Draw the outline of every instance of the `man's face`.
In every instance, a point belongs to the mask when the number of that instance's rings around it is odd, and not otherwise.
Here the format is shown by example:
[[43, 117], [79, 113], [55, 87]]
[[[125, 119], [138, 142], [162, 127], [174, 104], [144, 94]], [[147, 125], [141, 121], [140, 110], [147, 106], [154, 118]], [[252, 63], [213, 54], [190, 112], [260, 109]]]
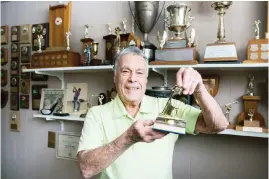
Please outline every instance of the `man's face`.
[[144, 58], [140, 56], [132, 54], [126, 54], [119, 59], [118, 65], [116, 73], [114, 77], [114, 81], [116, 85], [117, 92], [123, 103], [140, 103], [144, 94], [146, 90], [147, 80], [147, 66], [146, 62]]

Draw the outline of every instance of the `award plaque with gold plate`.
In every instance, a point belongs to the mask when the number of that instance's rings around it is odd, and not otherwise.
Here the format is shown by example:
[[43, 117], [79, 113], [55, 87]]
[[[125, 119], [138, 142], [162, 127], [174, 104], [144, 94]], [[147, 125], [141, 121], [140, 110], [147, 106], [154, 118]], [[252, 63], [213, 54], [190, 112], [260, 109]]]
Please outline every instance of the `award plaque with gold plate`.
[[1, 85], [2, 87], [7, 85], [7, 70], [3, 69], [1, 69]]
[[20, 130], [20, 112], [18, 111], [10, 111], [10, 121], [9, 119], [10, 131], [12, 131], [19, 132]]
[[9, 40], [8, 36], [9, 32], [9, 26], [5, 25], [7, 26], [1, 26], [1, 44], [8, 44]]
[[19, 62], [24, 63], [30, 63], [31, 55], [31, 45], [29, 44], [21, 44], [20, 47], [20, 59], [21, 61]]
[[29, 24], [24, 24], [20, 26], [20, 43], [31, 43], [32, 35], [31, 26], [33, 25]]
[[42, 45], [41, 40], [43, 37], [43, 35], [37, 35], [38, 41], [38, 48], [39, 46], [38, 52], [32, 55], [31, 64], [31, 68], [42, 68], [65, 67], [71, 67], [80, 65], [80, 55], [78, 52], [74, 52], [70, 47], [70, 40], [71, 32], [70, 34], [71, 18], [71, 12], [72, 2], [68, 2], [67, 6], [66, 4], [61, 4], [54, 6], [50, 6], [49, 9], [49, 48], [42, 52]]

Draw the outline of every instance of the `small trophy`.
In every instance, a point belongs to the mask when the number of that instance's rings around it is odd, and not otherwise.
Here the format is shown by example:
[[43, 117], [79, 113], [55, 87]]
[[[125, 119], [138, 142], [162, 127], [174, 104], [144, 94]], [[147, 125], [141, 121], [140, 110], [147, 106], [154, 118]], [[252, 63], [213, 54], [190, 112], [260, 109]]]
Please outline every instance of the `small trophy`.
[[255, 35], [255, 39], [260, 39], [259, 35], [260, 37], [259, 32], [259, 25], [261, 22], [262, 21], [259, 20], [255, 21], [255, 30], [254, 31]]
[[70, 49], [70, 35], [72, 35], [70, 31], [66, 32], [66, 46], [67, 44], [66, 50], [69, 51]]
[[226, 128], [230, 129], [234, 129], [235, 127], [235, 125], [231, 123], [230, 118], [230, 112], [232, 108], [232, 104], [237, 104], [238, 102], [239, 101], [235, 101], [227, 104], [225, 104], [226, 111], [225, 112], [225, 116], [227, 120], [229, 123], [228, 127]]
[[91, 61], [91, 65], [96, 66], [97, 65], [101, 65], [102, 63], [103, 62], [99, 59], [97, 59], [98, 49], [98, 47], [99, 43], [97, 42], [93, 42], [92, 47], [92, 51], [93, 57]]
[[85, 25], [84, 38], [89, 38], [88, 34], [88, 30], [89, 26], [88, 24]]
[[123, 29], [123, 33], [126, 34], [127, 33], [127, 29], [126, 25], [127, 21], [125, 18], [122, 22]]
[[164, 30], [163, 34], [161, 36], [158, 30], [157, 36], [157, 40], [159, 44], [159, 48], [162, 49], [164, 46], [167, 40], [167, 32]]
[[248, 78], [249, 80], [247, 90], [247, 94], [243, 96], [244, 110], [244, 111], [240, 113], [237, 119], [236, 131], [237, 130], [242, 131], [261, 132], [268, 132], [268, 131], [265, 127], [265, 121], [263, 117], [258, 111], [258, 103], [260, 100], [261, 99], [260, 96], [256, 96], [254, 93], [254, 77], [251, 75], [249, 75]]
[[236, 47], [234, 42], [227, 42], [225, 39], [224, 19], [225, 10], [229, 8], [232, 4], [232, 1], [213, 1], [211, 7], [218, 11], [219, 19], [218, 31], [217, 36], [218, 40], [215, 43], [207, 45], [205, 51], [204, 60], [205, 64], [207, 62], [237, 62], [238, 60], [237, 54]]
[[92, 50], [91, 45], [87, 44], [85, 44], [84, 55], [85, 59], [84, 60], [84, 64], [88, 66], [90, 65], [92, 57]]
[[186, 132], [185, 127], [186, 129], [186, 119], [184, 119], [182, 109], [181, 111], [181, 106], [184, 102], [186, 105], [187, 100], [186, 96], [182, 94], [183, 92], [183, 88], [180, 88], [176, 86], [173, 89], [168, 101], [165, 106], [163, 110], [158, 116], [154, 123], [153, 128], [155, 130], [180, 134], [185, 134]]
[[43, 36], [41, 35], [37, 35], [38, 41], [38, 46], [39, 50], [38, 48], [38, 53], [41, 53], [42, 52], [41, 47], [41, 39], [43, 39]]
[[121, 30], [119, 27], [116, 27], [115, 30], [116, 38], [114, 42], [114, 46], [112, 48], [112, 55], [113, 59], [112, 61], [112, 65], [114, 65], [115, 57], [118, 56], [116, 55], [120, 53], [121, 47], [121, 38], [120, 34]]

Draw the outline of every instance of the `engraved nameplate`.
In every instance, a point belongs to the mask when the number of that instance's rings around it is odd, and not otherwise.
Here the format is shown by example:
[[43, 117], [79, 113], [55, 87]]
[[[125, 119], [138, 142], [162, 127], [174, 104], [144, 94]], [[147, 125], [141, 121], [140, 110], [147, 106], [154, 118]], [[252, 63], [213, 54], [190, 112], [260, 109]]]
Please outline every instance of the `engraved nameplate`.
[[211, 45], [206, 47], [205, 54], [204, 58], [206, 59], [207, 58], [233, 58], [237, 59], [237, 54], [236, 50], [235, 45]]
[[261, 51], [269, 51], [269, 47], [268, 44], [261, 44]]
[[251, 53], [250, 56], [250, 60], [257, 60], [258, 58], [258, 53]]
[[258, 44], [251, 44], [250, 47], [250, 51], [254, 52], [257, 51], [258, 51]]
[[269, 57], [268, 52], [262, 52], [261, 54], [261, 58], [262, 60], [266, 60], [269, 59]]

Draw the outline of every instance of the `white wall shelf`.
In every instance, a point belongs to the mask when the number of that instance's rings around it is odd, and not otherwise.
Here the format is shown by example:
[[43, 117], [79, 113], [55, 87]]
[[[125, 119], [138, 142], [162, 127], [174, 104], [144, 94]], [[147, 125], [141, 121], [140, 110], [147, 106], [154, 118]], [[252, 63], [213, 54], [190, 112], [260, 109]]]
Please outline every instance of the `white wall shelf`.
[[268, 133], [264, 133], [252, 132], [239, 131], [231, 129], [227, 129], [217, 134], [229, 135], [240, 136], [256, 137], [261, 138], [268, 138]]
[[84, 122], [85, 118], [82, 118], [74, 115], [64, 116], [65, 117], [50, 115], [34, 114], [34, 116], [32, 117], [39, 118], [43, 118], [48, 121], [59, 120], [59, 121], [61, 125], [61, 131], [64, 131], [64, 121], [73, 121]]

